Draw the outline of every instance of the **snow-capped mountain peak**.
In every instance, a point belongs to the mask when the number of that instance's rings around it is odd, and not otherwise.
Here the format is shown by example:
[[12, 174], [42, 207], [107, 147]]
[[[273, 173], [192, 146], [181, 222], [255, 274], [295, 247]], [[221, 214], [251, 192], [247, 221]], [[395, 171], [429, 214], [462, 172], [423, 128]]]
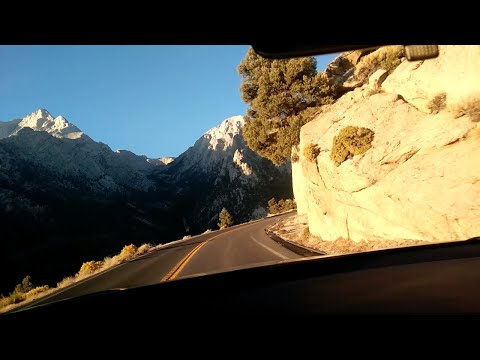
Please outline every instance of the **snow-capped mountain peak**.
[[19, 129], [14, 132], [18, 132], [22, 128], [28, 127], [33, 129], [37, 131], [47, 131], [43, 130], [49, 126], [54, 119], [48, 111], [43, 109], [38, 109], [25, 117], [18, 125]]
[[20, 120], [15, 120], [8, 122], [0, 122], [0, 138], [16, 135], [18, 132], [24, 128], [30, 128], [36, 131], [44, 131], [55, 137], [62, 138], [76, 139], [82, 136], [83, 132], [77, 127], [71, 123], [62, 116], [53, 117], [46, 109], [38, 109]]
[[217, 126], [210, 129], [196, 141], [194, 145], [184, 152], [169, 166], [158, 169], [157, 174], [160, 179], [166, 179], [175, 184], [176, 198], [181, 205], [189, 224], [208, 226], [215, 226], [219, 212], [223, 207], [227, 207], [240, 219], [249, 219], [265, 214], [265, 206], [271, 197], [290, 197], [291, 181], [291, 171], [290, 162], [280, 167], [276, 167], [273, 163], [257, 154], [247, 146], [242, 134], [242, 129], [246, 122], [243, 116], [234, 116], [224, 120]]
[[234, 136], [241, 134], [241, 129], [245, 123], [243, 116], [234, 116], [224, 120], [221, 124], [209, 130], [205, 133], [204, 138], [209, 140], [209, 148], [215, 150], [222, 150], [224, 151], [232, 145]]

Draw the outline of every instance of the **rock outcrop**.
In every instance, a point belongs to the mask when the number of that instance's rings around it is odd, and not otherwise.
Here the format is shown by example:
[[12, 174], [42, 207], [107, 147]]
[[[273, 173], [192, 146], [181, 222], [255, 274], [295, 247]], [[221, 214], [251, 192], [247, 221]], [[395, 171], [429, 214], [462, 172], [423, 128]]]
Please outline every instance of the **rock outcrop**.
[[361, 58], [362, 57], [373, 51], [373, 49], [365, 49], [363, 50], [359, 50], [349, 51], [341, 54], [334, 59], [327, 67], [325, 71], [326, 75], [331, 78], [334, 82], [338, 84], [342, 84], [348, 77], [348, 71], [355, 68]]
[[382, 73], [378, 73], [371, 82], [372, 88], [384, 81], [387, 76], [400, 62], [403, 55], [403, 50], [401, 46], [385, 46], [387, 47], [374, 48], [345, 52], [333, 60], [327, 67], [325, 71], [326, 75], [335, 86], [338, 94], [343, 94], [353, 90], [366, 84], [369, 80], [370, 75], [379, 70], [383, 66]]
[[438, 58], [422, 61], [404, 61], [396, 68], [394, 73], [386, 79], [382, 86], [385, 91], [399, 94], [410, 104], [423, 112], [430, 113], [429, 104], [435, 96], [446, 92], [446, 105], [453, 109], [472, 98], [480, 99], [480, 46], [451, 45], [451, 46], [439, 46], [440, 53]]
[[[311, 121], [302, 127], [298, 162], [292, 164], [293, 188], [299, 214], [307, 214], [310, 232], [324, 240], [349, 239], [356, 241], [386, 240], [423, 240], [435, 242], [459, 240], [480, 235], [480, 126], [478, 120], [480, 103], [474, 101], [480, 80], [480, 46], [440, 46], [440, 58], [420, 62], [404, 62], [383, 81], [379, 73], [369, 82], [381, 87], [384, 91], [372, 91], [372, 86], [366, 85], [346, 94]], [[336, 166], [330, 157], [334, 137], [346, 126], [364, 127], [375, 132], [370, 148], [364, 154], [356, 155]], [[304, 156], [304, 148], [314, 145], [318, 147], [319, 154], [313, 162]], [[441, 92], [446, 103], [432, 111], [432, 104]]]

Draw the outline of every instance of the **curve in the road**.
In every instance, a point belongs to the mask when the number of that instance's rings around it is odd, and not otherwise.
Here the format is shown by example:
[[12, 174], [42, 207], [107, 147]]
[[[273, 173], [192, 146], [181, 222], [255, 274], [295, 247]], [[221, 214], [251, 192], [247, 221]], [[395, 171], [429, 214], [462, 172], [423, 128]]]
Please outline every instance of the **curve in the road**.
[[293, 214], [291, 213], [235, 226], [230, 228], [196, 236], [191, 238], [164, 245], [157, 249], [142, 256], [64, 288], [45, 297], [21, 307], [26, 308], [96, 292], [114, 289], [122, 289], [157, 284], [164, 281], [174, 280], [182, 277], [230, 270], [270, 262], [303, 257], [280, 245], [265, 234], [265, 228], [277, 221]]
[[269, 237], [265, 232], [265, 228], [282, 218], [292, 214], [274, 218], [270, 218], [262, 221], [249, 224], [231, 231], [226, 234], [220, 234], [206, 241], [204, 245], [185, 263], [178, 275], [180, 277], [224, 271], [262, 263], [279, 261], [289, 259], [294, 259], [302, 257], [302, 256], [280, 245]]

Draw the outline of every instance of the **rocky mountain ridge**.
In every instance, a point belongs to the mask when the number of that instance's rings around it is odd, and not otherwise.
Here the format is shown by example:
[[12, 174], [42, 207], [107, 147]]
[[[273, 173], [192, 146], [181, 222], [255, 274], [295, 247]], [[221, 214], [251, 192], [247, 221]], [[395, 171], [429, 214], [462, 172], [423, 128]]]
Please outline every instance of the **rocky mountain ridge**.
[[[54, 117], [44, 109], [39, 109], [23, 118], [0, 123], [0, 224], [2, 228], [1, 242], [5, 249], [0, 260], [2, 270], [15, 275], [8, 284], [0, 284], [0, 288], [13, 286], [27, 275], [35, 276], [41, 282], [49, 283], [57, 276], [62, 276], [78, 269], [83, 261], [118, 253], [123, 245], [131, 243], [161, 243], [215, 228], [221, 208], [227, 207], [238, 223], [265, 215], [266, 202], [272, 197], [282, 198], [292, 197], [290, 168], [288, 164], [279, 169], [246, 147], [241, 132], [244, 121], [241, 116], [230, 117], [201, 136], [195, 144], [177, 158], [150, 159], [125, 150], [113, 151], [108, 145], [95, 141], [62, 116]], [[51, 263], [51, 267], [43, 266], [44, 261]]]

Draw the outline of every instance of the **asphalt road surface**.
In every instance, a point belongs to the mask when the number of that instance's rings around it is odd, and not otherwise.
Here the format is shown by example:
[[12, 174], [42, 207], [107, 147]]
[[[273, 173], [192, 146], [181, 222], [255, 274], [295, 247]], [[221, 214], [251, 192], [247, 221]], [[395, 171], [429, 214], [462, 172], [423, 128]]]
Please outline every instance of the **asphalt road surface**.
[[277, 216], [193, 237], [189, 239], [173, 242], [126, 263], [121, 264], [111, 269], [88, 278], [21, 307], [22, 309], [104, 290], [135, 287], [156, 284], [163, 281], [168, 281], [188, 276], [230, 270], [267, 262], [277, 262], [281, 260], [300, 258], [302, 256], [280, 245], [265, 234], [265, 228], [285, 217], [291, 216], [295, 213], [289, 213], [284, 215]]

